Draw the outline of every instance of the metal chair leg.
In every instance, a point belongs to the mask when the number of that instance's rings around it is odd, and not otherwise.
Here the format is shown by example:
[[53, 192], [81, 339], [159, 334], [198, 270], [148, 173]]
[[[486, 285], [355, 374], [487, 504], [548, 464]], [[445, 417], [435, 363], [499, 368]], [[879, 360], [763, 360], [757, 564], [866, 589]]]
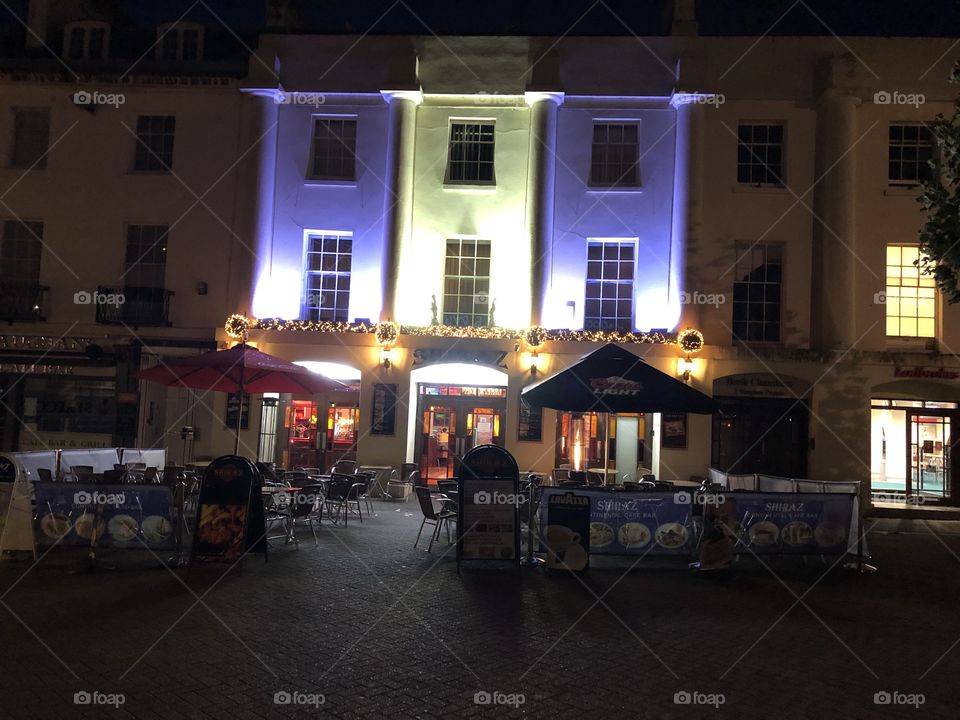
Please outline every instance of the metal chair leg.
[[428, 518], [424, 517], [421, 524], [415, 543], [414, 547], [416, 548], [422, 533], [422, 531], [427, 519]]
[[428, 552], [431, 552], [433, 542], [437, 539], [437, 533], [439, 529], [439, 521], [434, 521], [434, 528], [431, 534], [431, 538], [430, 542], [428, 546]]

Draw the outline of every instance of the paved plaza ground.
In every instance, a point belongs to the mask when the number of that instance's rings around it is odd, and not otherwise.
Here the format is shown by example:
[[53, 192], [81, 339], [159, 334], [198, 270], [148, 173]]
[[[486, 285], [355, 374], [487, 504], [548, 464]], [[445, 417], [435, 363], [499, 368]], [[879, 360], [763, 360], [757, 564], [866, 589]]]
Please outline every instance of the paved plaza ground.
[[[266, 564], [256, 556], [225, 576], [223, 567], [165, 568], [146, 552], [113, 553], [116, 570], [84, 574], [83, 556], [57, 547], [37, 564], [10, 562], [0, 565], [0, 718], [264, 718], [289, 716], [431, 718], [485, 717], [780, 718], [955, 718], [960, 715], [954, 687], [960, 664], [958, 601], [960, 597], [960, 523], [883, 520], [875, 524], [868, 538], [879, 572], [863, 576], [816, 562], [743, 560], [731, 575], [694, 575], [676, 558], [592, 569], [582, 577], [526, 569], [457, 571], [453, 551], [444, 541], [430, 553], [412, 546], [421, 519], [416, 504], [376, 504], [378, 516], [345, 528], [325, 524], [316, 547], [307, 531], [299, 549], [277, 547]], [[874, 704], [875, 692], [903, 702], [922, 692], [923, 706]], [[77, 692], [97, 693], [98, 702], [124, 699], [121, 706], [74, 704]], [[486, 693], [499, 704], [476, 704], [477, 693]], [[691, 704], [676, 704], [675, 693], [690, 692]]]

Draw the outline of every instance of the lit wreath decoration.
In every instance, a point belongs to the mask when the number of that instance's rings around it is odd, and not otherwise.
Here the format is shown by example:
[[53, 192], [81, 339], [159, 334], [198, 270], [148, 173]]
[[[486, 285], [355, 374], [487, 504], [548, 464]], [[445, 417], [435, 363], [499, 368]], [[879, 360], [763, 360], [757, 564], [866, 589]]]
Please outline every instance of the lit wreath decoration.
[[233, 314], [228, 317], [224, 327], [227, 334], [230, 338], [241, 339], [245, 337], [251, 324], [249, 319], [244, 314]]
[[531, 347], [535, 349], [539, 347], [547, 340], [548, 332], [545, 328], [538, 326], [532, 326], [523, 332], [524, 341]]
[[400, 332], [399, 326], [394, 321], [387, 321], [376, 324], [375, 335], [378, 343], [383, 346], [389, 346], [394, 344], [398, 339]]
[[690, 328], [681, 331], [678, 335], [676, 342], [683, 351], [689, 354], [698, 352], [704, 347], [704, 336], [700, 331]]

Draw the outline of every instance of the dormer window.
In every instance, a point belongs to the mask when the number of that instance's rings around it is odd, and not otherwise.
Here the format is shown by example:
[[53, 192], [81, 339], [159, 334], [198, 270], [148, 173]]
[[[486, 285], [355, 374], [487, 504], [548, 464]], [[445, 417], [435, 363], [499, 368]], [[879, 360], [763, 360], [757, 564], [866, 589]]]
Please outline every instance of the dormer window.
[[62, 56], [67, 60], [97, 60], [106, 59], [109, 51], [110, 27], [108, 23], [102, 22], [85, 21], [66, 24], [64, 31], [64, 42]]
[[164, 61], [197, 61], [202, 59], [203, 49], [203, 27], [196, 23], [176, 22], [158, 26], [157, 30], [156, 59]]

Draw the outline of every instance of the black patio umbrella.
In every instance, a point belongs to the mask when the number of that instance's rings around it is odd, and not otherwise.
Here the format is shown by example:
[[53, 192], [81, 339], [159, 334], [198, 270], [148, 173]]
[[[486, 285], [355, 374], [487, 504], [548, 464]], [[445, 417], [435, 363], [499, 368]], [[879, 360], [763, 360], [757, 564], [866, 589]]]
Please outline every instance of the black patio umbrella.
[[718, 404], [710, 397], [646, 363], [643, 359], [611, 342], [590, 353], [571, 366], [523, 389], [521, 398], [530, 405], [574, 412], [599, 412], [606, 413], [609, 426], [609, 414], [624, 413], [682, 412], [708, 414], [718, 411]]

